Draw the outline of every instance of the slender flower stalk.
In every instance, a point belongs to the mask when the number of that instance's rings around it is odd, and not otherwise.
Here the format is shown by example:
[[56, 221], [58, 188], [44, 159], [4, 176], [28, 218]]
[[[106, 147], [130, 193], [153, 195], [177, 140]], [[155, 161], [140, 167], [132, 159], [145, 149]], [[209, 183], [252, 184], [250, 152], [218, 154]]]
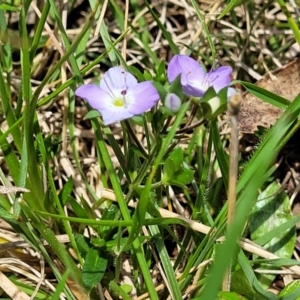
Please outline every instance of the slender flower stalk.
[[[231, 97], [230, 101], [228, 102], [228, 106], [231, 117], [231, 121], [232, 129], [231, 127], [230, 150], [230, 157], [228, 191], [228, 200], [227, 223], [228, 230], [235, 217], [236, 201], [236, 194], [238, 175], [238, 164], [239, 142], [238, 121], [238, 117], [241, 103], [242, 99], [240, 94], [236, 93], [235, 95]], [[231, 281], [231, 263], [229, 267], [225, 273], [222, 286], [224, 291], [230, 291]]]
[[91, 107], [97, 110], [101, 113], [105, 126], [143, 113], [154, 106], [160, 98], [158, 93], [150, 81], [147, 81], [139, 83], [133, 75], [120, 67], [111, 67], [104, 75], [99, 85], [93, 84], [88, 84], [80, 86], [75, 92], [76, 96], [80, 97], [87, 101]]

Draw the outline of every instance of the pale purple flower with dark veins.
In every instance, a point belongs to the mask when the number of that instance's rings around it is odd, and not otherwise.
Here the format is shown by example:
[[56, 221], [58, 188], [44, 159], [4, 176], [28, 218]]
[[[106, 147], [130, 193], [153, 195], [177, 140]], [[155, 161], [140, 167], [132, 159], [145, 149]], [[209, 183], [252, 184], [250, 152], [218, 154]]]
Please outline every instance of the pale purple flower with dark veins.
[[[168, 66], [167, 74], [169, 82], [173, 82], [180, 73], [181, 75], [181, 83], [183, 91], [186, 95], [197, 97], [202, 97], [209, 87], [213, 87], [217, 93], [223, 88], [230, 86], [230, 75], [232, 72], [232, 68], [228, 66], [222, 66], [218, 68], [207, 73], [199, 63], [195, 60], [185, 55], [175, 55], [171, 60]], [[228, 88], [227, 96], [230, 97], [237, 92], [232, 88]]]
[[111, 67], [104, 75], [99, 86], [94, 84], [88, 84], [80, 86], [75, 92], [75, 95], [80, 97], [87, 101], [91, 107], [97, 110], [101, 113], [105, 126], [143, 113], [154, 106], [160, 98], [158, 93], [150, 81], [147, 81], [139, 83], [133, 75], [120, 67]]

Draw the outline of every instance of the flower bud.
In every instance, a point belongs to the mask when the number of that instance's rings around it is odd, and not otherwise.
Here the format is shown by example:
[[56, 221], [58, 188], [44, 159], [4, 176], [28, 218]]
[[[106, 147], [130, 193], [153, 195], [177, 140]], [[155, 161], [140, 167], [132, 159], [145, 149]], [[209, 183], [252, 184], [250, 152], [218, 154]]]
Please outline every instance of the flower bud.
[[181, 105], [181, 100], [176, 94], [172, 93], [168, 93], [165, 99], [164, 104], [168, 109], [174, 113], [175, 113], [180, 109]]

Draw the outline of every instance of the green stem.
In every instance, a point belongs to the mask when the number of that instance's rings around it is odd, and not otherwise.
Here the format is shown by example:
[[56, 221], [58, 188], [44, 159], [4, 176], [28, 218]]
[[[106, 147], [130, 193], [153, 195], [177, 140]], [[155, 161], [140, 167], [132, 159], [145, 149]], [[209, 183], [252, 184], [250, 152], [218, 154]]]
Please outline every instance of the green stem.
[[34, 93], [32, 99], [32, 104], [34, 108], [34, 110], [39, 96], [41, 92], [45, 86], [57, 70], [61, 67], [64, 62], [68, 60], [70, 56], [74, 53], [79, 43], [80, 43], [86, 32], [90, 27], [92, 22], [94, 21], [94, 16], [97, 10], [100, 3], [98, 3], [95, 7], [87, 21], [84, 26], [82, 30], [78, 35], [71, 46], [69, 47], [65, 53], [57, 63], [51, 68], [42, 81]]
[[[155, 189], [160, 187], [164, 184], [160, 181], [152, 184], [151, 185], [151, 189]], [[145, 186], [143, 185], [138, 185], [137, 187], [141, 189], [145, 188]]]
[[195, 0], [191, 0], [191, 2], [195, 10], [201, 24], [205, 33], [205, 37], [207, 38], [208, 43], [209, 43], [212, 54], [212, 61], [214, 62], [216, 58], [216, 52], [213, 41], [212, 40], [211, 36], [209, 32], [209, 30], [205, 21], [205, 19], [199, 9], [199, 5]]
[[139, 149], [145, 159], [148, 157], [148, 154], [138, 139], [135, 133], [134, 133], [132, 128], [128, 120], [125, 120], [124, 122], [128, 131], [130, 135], [133, 139], [135, 143]]
[[145, 221], [146, 213], [148, 209], [150, 199], [149, 195], [150, 195], [152, 181], [161, 162], [167, 151], [168, 147], [171, 143], [173, 139], [177, 129], [181, 122], [189, 106], [189, 102], [185, 102], [182, 106], [177, 116], [177, 118], [173, 124], [168, 134], [164, 139], [162, 144], [155, 158], [155, 161], [147, 180], [145, 188], [144, 188], [139, 201], [138, 206], [135, 212], [134, 218], [134, 222], [132, 230], [128, 240], [128, 244], [134, 240], [136, 240], [136, 236], [140, 229], [143, 225]]
[[33, 39], [31, 46], [30, 57], [30, 61], [32, 62], [34, 58], [40, 41], [41, 35], [44, 29], [44, 25], [49, 15], [50, 6], [50, 2], [49, 1], [45, 1], [42, 14], [38, 23]]
[[56, 237], [52, 230], [46, 225], [44, 221], [37, 217], [32, 209], [26, 205], [21, 204], [23, 210], [26, 214], [28, 218], [32, 221], [40, 233], [44, 240], [46, 240], [65, 267], [70, 270], [70, 273], [73, 279], [77, 282], [83, 287], [82, 275], [71, 257], [64, 246], [64, 245], [59, 242]]
[[[111, 182], [123, 217], [125, 221], [132, 221], [127, 204], [124, 198], [123, 193], [119, 180], [107, 149], [101, 129], [99, 125], [96, 121], [92, 120], [92, 124], [94, 128], [97, 138], [97, 144], [100, 154], [103, 158], [107, 172], [109, 173]], [[152, 281], [152, 277], [149, 271], [147, 262], [143, 252], [141, 244], [137, 238], [132, 241], [132, 246], [134, 250], [136, 256], [139, 263], [140, 268], [151, 299], [155, 300], [159, 299], [153, 283]], [[127, 229], [130, 235], [132, 227], [128, 226]]]
[[287, 18], [288, 24], [289, 22], [290, 27], [293, 32], [295, 38], [299, 45], [300, 45], [300, 35], [299, 26], [298, 26], [296, 21], [293, 18], [291, 14], [288, 10], [286, 6], [284, 1], [282, 0], [277, 0], [277, 1], [280, 6], [282, 10], [285, 14]]
[[[129, 189], [133, 191], [136, 186], [140, 185], [140, 184], [147, 174], [153, 163], [156, 157], [159, 147], [161, 143], [160, 142], [156, 142], [153, 147], [148, 158], [142, 166], [137, 176], [132, 184], [132, 188]], [[128, 200], [132, 199], [127, 197]]]

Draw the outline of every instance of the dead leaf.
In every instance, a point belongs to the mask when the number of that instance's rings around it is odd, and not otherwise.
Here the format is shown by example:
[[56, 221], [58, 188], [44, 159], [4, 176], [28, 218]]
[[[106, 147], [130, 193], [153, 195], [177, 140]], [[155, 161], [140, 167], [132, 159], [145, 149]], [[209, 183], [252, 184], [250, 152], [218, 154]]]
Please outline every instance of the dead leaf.
[[28, 189], [20, 187], [10, 186], [0, 186], [0, 194], [16, 193], [19, 192], [23, 193], [30, 192]]
[[30, 297], [24, 292], [15, 285], [4, 273], [0, 272], [0, 286], [2, 290], [6, 292], [7, 295], [11, 297], [11, 299], [22, 300], [30, 300]]
[[[261, 100], [248, 92], [243, 94], [243, 99], [239, 119], [239, 128], [241, 133], [254, 133], [259, 125], [268, 128], [272, 125], [274, 125], [276, 121], [280, 116], [283, 110]], [[300, 58], [297, 59], [278, 69], [269, 74], [264, 75], [262, 79], [255, 83], [256, 85], [276, 94], [291, 101], [300, 93]]]

